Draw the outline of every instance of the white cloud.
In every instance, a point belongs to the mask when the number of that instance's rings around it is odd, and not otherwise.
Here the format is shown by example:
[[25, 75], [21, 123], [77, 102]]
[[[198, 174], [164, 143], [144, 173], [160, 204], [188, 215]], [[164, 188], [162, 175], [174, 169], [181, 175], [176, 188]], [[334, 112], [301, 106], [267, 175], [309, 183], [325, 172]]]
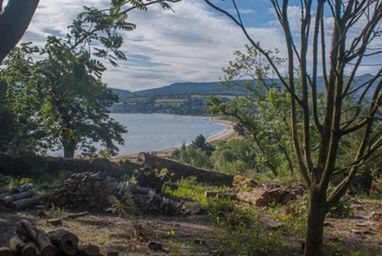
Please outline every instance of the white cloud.
[[[227, 65], [228, 61], [232, 59], [232, 53], [236, 50], [243, 49], [247, 41], [240, 30], [229, 20], [213, 12], [199, 0], [185, 0], [174, 6], [175, 13], [164, 11], [158, 7], [151, 8], [147, 13], [135, 12], [130, 14], [130, 21], [138, 25], [135, 31], [126, 33], [124, 47], [127, 51], [129, 60], [120, 64], [119, 68], [109, 68], [104, 77], [109, 86], [133, 90], [162, 86], [176, 81], [217, 81], [222, 75], [222, 67]], [[30, 40], [41, 44], [46, 36], [51, 33], [65, 32], [67, 26], [76, 15], [82, 11], [82, 5], [102, 7], [109, 1], [99, 0], [80, 0], [76, 1], [54, 0], [42, 0], [30, 27], [24, 38], [25, 41]], [[256, 28], [252, 27], [248, 30], [254, 37], [269, 49], [280, 48], [282, 39], [280, 33], [272, 27], [266, 28]]]

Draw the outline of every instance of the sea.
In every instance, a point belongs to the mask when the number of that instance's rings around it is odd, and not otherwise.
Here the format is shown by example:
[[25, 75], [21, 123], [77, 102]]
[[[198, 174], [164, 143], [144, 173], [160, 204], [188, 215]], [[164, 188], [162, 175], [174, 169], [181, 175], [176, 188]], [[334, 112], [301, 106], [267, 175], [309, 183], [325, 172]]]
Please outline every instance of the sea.
[[223, 132], [225, 129], [225, 125], [206, 117], [173, 115], [169, 114], [140, 114], [112, 113], [110, 116], [115, 120], [127, 127], [128, 132], [122, 135], [125, 141], [125, 145], [119, 145], [119, 155], [130, 154], [141, 152], [149, 152], [180, 147], [183, 143], [188, 144], [192, 142], [198, 135], [202, 134], [207, 138]]

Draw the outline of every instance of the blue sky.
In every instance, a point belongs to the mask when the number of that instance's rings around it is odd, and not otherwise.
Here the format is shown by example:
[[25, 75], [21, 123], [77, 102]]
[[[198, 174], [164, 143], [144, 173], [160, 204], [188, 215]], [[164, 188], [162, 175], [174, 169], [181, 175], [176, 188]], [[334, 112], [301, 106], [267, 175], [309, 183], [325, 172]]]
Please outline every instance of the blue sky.
[[[121, 62], [118, 68], [109, 67], [104, 76], [104, 81], [111, 87], [136, 91], [144, 89], [162, 86], [175, 82], [194, 81], [215, 81], [222, 77], [222, 69], [233, 57], [234, 51], [243, 49], [247, 41], [240, 30], [226, 17], [217, 13], [210, 8], [201, 0], [184, 0], [180, 3], [173, 5], [175, 12], [165, 11], [155, 7], [146, 12], [133, 12], [128, 19], [137, 25], [136, 31], [124, 33], [125, 42], [124, 47], [128, 57], [127, 62]], [[42, 45], [47, 35], [65, 33], [66, 28], [81, 10], [83, 5], [103, 8], [110, 0], [41, 0], [40, 5], [25, 36], [22, 41], [31, 41]], [[268, 49], [278, 48], [284, 55], [282, 42], [283, 38], [282, 34], [275, 24], [275, 18], [268, 0], [238, 0], [240, 10], [250, 33], [256, 41], [260, 41]], [[297, 6], [299, 1], [293, 0], [291, 4], [290, 13], [291, 23], [297, 30], [299, 23], [299, 9], [293, 5]], [[230, 1], [214, 0], [226, 9], [233, 11]], [[365, 68], [364, 73], [373, 71]]]

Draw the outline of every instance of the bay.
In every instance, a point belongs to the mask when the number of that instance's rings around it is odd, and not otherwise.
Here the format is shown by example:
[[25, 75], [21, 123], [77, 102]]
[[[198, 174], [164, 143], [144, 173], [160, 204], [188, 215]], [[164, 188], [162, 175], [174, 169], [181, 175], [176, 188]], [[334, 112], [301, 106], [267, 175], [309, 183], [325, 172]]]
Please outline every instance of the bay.
[[180, 147], [183, 143], [187, 144], [193, 141], [199, 134], [203, 134], [207, 138], [221, 133], [225, 130], [225, 126], [222, 124], [205, 117], [184, 116], [165, 114], [120, 114], [112, 113], [111, 117], [122, 124], [127, 126], [128, 132], [122, 135], [125, 140], [125, 145], [119, 145], [119, 155], [136, 153], [144, 151], [145, 152], [157, 151], [159, 150]]

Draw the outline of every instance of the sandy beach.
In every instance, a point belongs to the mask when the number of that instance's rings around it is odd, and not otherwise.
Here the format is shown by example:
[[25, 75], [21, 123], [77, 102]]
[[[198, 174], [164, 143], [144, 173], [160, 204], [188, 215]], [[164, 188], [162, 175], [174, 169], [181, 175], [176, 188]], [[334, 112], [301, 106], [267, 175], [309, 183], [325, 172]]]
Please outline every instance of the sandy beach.
[[[223, 131], [219, 133], [206, 138], [207, 142], [211, 142], [220, 140], [224, 140], [229, 138], [235, 135], [234, 124], [231, 122], [227, 120], [222, 119], [218, 117], [204, 117], [207, 119], [211, 121], [212, 122], [220, 123], [221, 124], [225, 127]], [[152, 152], [153, 153], [159, 156], [165, 157], [169, 157], [177, 148], [171, 148], [167, 149], [164, 149]]]

